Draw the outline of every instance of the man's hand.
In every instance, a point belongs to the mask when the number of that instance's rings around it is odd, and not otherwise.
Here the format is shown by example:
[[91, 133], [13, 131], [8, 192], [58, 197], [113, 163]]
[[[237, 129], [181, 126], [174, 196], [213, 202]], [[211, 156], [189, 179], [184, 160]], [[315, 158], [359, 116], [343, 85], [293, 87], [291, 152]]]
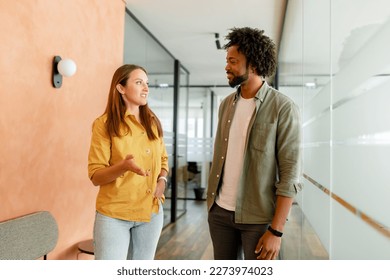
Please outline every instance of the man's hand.
[[281, 237], [277, 237], [267, 230], [261, 238], [260, 238], [256, 247], [255, 254], [259, 254], [257, 258], [257, 259], [262, 260], [271, 260], [276, 259], [279, 253], [281, 245]]

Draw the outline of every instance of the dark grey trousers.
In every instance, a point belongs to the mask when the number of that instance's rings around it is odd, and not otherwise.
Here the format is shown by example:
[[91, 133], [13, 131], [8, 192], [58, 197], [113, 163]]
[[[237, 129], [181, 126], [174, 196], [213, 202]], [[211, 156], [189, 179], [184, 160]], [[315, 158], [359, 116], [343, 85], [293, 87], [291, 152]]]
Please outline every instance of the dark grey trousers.
[[234, 211], [229, 211], [220, 207], [215, 202], [210, 210], [208, 216], [209, 229], [213, 245], [214, 253], [214, 260], [232, 260], [236, 259], [255, 260], [258, 255], [254, 253], [256, 246], [260, 238], [265, 232], [267, 230], [268, 224], [239, 224], [234, 222]]

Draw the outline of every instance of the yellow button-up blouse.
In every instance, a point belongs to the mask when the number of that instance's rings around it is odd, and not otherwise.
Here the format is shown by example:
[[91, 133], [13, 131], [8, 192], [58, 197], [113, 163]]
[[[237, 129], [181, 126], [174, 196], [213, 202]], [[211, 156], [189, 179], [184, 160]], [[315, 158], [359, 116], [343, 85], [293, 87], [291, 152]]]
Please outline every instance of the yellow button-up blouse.
[[[158, 199], [154, 197], [158, 176], [163, 168], [168, 172], [168, 158], [163, 138], [152, 141], [148, 139], [146, 131], [142, 125], [137, 121], [133, 115], [126, 113], [125, 120], [130, 126], [132, 132], [120, 137], [110, 137], [107, 132], [105, 123], [107, 119], [106, 114], [96, 119], [93, 124], [91, 144], [88, 159], [88, 173], [90, 180], [96, 171], [114, 164], [124, 159], [129, 154], [133, 154], [136, 164], [145, 170], [150, 170], [149, 176], [144, 177], [136, 174], [130, 171], [126, 172], [111, 183], [101, 185], [97, 196], [96, 205], [96, 210], [102, 214], [111, 217], [130, 221], [149, 222], [152, 213], [157, 213], [159, 206]], [[156, 126], [154, 129], [155, 135], [158, 135]]]

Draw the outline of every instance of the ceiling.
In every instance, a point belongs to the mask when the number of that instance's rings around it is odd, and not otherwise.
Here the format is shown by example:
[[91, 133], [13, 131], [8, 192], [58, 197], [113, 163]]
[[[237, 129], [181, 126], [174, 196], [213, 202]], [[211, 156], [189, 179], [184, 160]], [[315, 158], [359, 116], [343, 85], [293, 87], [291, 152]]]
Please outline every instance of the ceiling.
[[[303, 0], [206, 0], [166, 0], [162, 1], [148, 0], [125, 0], [128, 9], [144, 26], [190, 73], [190, 85], [202, 87], [206, 86], [212, 87], [215, 94], [224, 95], [233, 91], [228, 86], [224, 69], [226, 52], [216, 47], [215, 38], [215, 33], [219, 33], [221, 45], [225, 43], [224, 38], [231, 28], [248, 26], [263, 29], [266, 35], [272, 38], [278, 47], [279, 73], [279, 86], [290, 87], [300, 87], [307, 82], [315, 81], [322, 86], [328, 83], [330, 78], [330, 62], [333, 76], [350, 60], [378, 29], [383, 21], [388, 18], [390, 5], [388, 0], [374, 0], [375, 4], [365, 0], [321, 1], [305, 1], [303, 6]], [[302, 67], [303, 55], [305, 63]], [[281, 43], [282, 32], [284, 37]]]
[[224, 68], [225, 67], [226, 53], [223, 49], [217, 49], [215, 39], [215, 33], [219, 33], [219, 37], [221, 45], [225, 43], [224, 38], [231, 28], [248, 26], [263, 29], [268, 36], [272, 38], [277, 45], [279, 44], [282, 28], [286, 5], [286, 0], [187, 0], [183, 1], [171, 0], [158, 1], [150, 0], [126, 0], [128, 10], [135, 16], [190, 73], [190, 85], [226, 87], [230, 93], [231, 89], [228, 86]]

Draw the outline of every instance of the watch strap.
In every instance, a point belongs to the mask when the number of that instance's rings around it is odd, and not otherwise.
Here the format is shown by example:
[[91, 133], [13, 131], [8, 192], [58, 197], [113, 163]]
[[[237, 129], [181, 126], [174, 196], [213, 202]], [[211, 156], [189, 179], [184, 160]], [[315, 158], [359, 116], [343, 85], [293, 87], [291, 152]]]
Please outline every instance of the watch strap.
[[274, 229], [269, 225], [268, 227], [268, 231], [269, 231], [274, 235], [278, 237], [282, 237], [283, 233]]

